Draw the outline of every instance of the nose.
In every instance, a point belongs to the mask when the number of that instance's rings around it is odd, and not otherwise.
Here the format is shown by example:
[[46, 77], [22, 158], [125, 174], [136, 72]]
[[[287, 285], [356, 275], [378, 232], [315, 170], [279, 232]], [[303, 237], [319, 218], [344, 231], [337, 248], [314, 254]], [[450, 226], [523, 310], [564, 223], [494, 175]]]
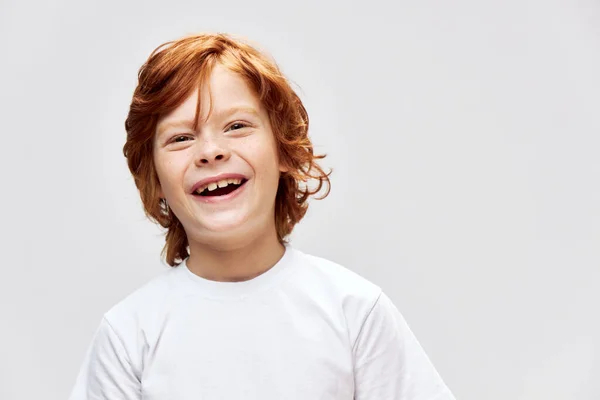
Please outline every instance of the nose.
[[230, 152], [228, 148], [218, 140], [207, 138], [202, 139], [198, 140], [198, 147], [199, 147], [196, 158], [196, 165], [200, 167], [201, 166], [207, 166], [215, 163], [221, 161], [225, 161], [230, 158]]

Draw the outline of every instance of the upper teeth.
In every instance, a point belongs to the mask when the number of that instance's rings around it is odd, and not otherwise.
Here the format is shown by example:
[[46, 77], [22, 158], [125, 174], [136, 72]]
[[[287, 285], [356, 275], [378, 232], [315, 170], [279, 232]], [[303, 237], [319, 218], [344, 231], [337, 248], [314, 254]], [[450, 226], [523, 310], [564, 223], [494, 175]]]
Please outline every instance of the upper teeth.
[[238, 185], [241, 183], [242, 179], [232, 178], [227, 178], [229, 179], [224, 179], [217, 182], [212, 182], [206, 185], [200, 186], [195, 192], [199, 194], [205, 190], [208, 189], [208, 191], [212, 191], [218, 188], [222, 188], [225, 187], [230, 184], [234, 184]]

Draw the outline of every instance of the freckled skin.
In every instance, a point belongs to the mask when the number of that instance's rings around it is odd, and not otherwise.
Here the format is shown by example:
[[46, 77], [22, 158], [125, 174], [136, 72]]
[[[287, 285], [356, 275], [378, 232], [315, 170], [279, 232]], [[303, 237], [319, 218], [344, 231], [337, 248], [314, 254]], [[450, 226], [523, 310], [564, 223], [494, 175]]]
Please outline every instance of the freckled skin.
[[[180, 106], [159, 120], [154, 141], [154, 160], [161, 187], [161, 196], [166, 198], [169, 205], [184, 227], [189, 241], [204, 245], [226, 248], [242, 242], [246, 237], [271, 236], [275, 233], [274, 214], [274, 204], [280, 173], [284, 169], [279, 165], [276, 144], [267, 113], [256, 96], [241, 77], [222, 66], [216, 65], [210, 77], [210, 85], [202, 88], [201, 109], [197, 130], [193, 131], [191, 121], [195, 114], [198, 92], [194, 91]], [[241, 173], [249, 179], [243, 192], [229, 202], [222, 204], [202, 204], [191, 195], [192, 186], [198, 181], [222, 173]], [[256, 114], [245, 110], [225, 115], [224, 111], [237, 107], [256, 109]], [[211, 91], [213, 104], [210, 119], [205, 122], [209, 101], [208, 86]]]

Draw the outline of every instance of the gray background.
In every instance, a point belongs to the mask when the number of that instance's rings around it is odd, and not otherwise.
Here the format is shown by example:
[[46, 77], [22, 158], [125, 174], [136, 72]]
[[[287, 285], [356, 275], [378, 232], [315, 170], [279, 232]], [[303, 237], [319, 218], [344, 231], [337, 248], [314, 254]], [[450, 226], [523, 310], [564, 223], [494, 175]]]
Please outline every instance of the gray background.
[[104, 311], [167, 267], [158, 258], [164, 240], [159, 229], [145, 220], [138, 196], [121, 152], [125, 136], [123, 124], [140, 65], [159, 43], [199, 31], [224, 31], [246, 36], [274, 55], [283, 70], [297, 85], [311, 117], [311, 135], [318, 151], [330, 154], [323, 165], [334, 168], [332, 193], [324, 202], [313, 201], [307, 217], [295, 230], [292, 243], [304, 251], [335, 260], [382, 286], [396, 303], [456, 397], [463, 400], [600, 399], [600, 289], [600, 114], [600, 2], [580, 0], [497, 1], [295, 2], [271, 1], [51, 1], [3, 1], [0, 12], [0, 62], [2, 261], [0, 284], [0, 399], [65, 399], [73, 384], [86, 349]]

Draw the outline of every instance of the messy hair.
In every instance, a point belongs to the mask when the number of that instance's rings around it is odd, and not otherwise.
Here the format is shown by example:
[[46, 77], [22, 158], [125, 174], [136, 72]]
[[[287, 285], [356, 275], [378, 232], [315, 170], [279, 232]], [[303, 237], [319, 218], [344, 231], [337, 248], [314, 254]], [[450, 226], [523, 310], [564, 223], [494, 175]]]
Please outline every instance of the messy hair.
[[[326, 184], [326, 191], [319, 199], [325, 198], [330, 192], [329, 175], [316, 163], [326, 155], [315, 155], [308, 134], [309, 120], [307, 112], [300, 99], [275, 62], [264, 53], [240, 39], [224, 33], [203, 33], [164, 43], [154, 50], [139, 71], [137, 84], [125, 123], [127, 138], [123, 150], [130, 171], [138, 188], [146, 216], [167, 229], [166, 241], [162, 254], [170, 266], [179, 265], [189, 254], [189, 243], [182, 224], [168, 206], [165, 199], [160, 198], [160, 186], [153, 159], [153, 140], [158, 119], [178, 107], [194, 90], [199, 88], [208, 80], [212, 70], [217, 63], [240, 75], [255, 93], [267, 111], [277, 145], [279, 160], [288, 171], [281, 173], [275, 201], [275, 224], [279, 243], [285, 243], [294, 226], [304, 217], [308, 207], [307, 198], [318, 193]], [[194, 122], [198, 120], [200, 109], [200, 98], [199, 94]], [[314, 179], [317, 184], [312, 188], [306, 183]]]

